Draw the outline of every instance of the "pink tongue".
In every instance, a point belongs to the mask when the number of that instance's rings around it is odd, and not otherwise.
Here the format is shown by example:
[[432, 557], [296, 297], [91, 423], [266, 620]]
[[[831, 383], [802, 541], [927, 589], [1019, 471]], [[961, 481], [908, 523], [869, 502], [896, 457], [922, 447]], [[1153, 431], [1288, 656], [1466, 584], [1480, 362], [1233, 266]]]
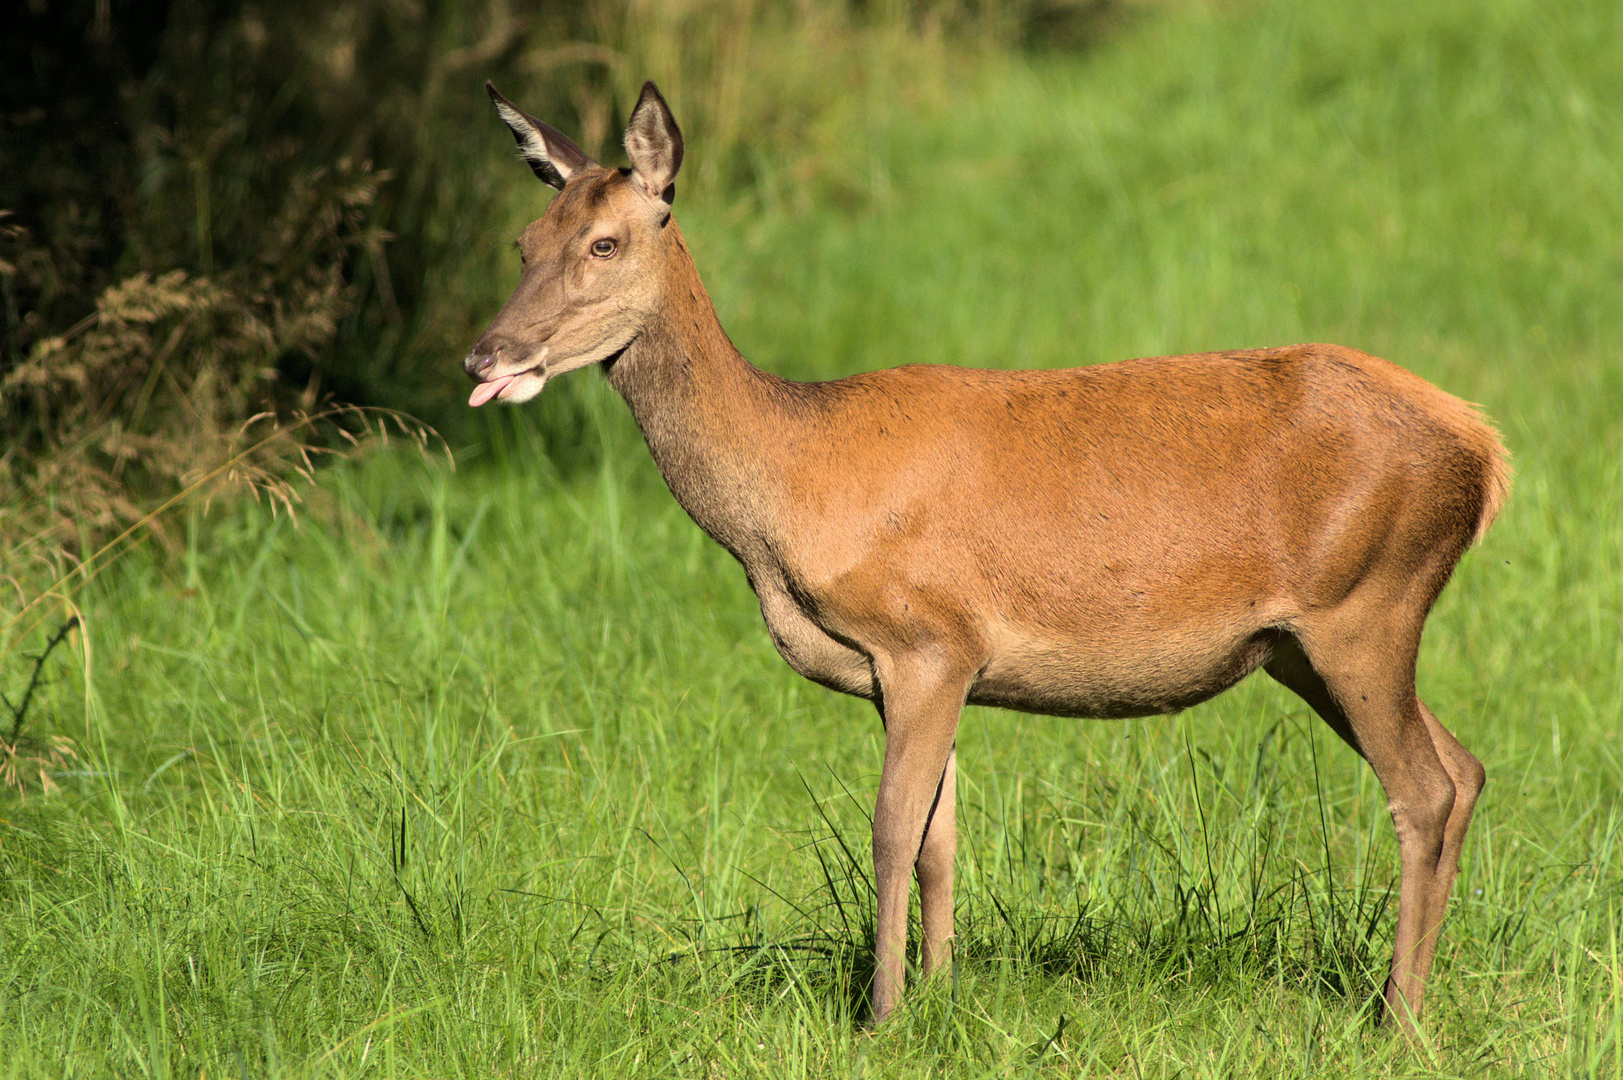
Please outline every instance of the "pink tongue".
[[512, 381], [517, 376], [509, 376], [479, 384], [472, 392], [469, 399], [469, 405], [473, 407], [479, 407], [498, 395], [502, 389]]

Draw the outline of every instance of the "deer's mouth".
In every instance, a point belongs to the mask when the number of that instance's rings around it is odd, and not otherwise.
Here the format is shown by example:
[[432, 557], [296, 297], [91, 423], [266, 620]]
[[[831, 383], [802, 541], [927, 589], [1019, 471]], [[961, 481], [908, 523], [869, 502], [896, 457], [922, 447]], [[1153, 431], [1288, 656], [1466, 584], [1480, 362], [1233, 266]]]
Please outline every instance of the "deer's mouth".
[[477, 385], [470, 395], [467, 403], [472, 407], [479, 407], [492, 400], [503, 399], [515, 402], [527, 401], [537, 395], [545, 384], [547, 377], [543, 366], [539, 366], [513, 374], [490, 379]]
[[[513, 374], [493, 377], [479, 383], [470, 394], [468, 405], [477, 408], [495, 399], [508, 404], [523, 404], [539, 395], [551, 377], [593, 363], [600, 363], [610, 368], [627, 350], [636, 339], [635, 335], [620, 346], [597, 352], [586, 352], [572, 359], [561, 362], [550, 356], [532, 367]], [[548, 350], [544, 347], [539, 354], [546, 357]]]

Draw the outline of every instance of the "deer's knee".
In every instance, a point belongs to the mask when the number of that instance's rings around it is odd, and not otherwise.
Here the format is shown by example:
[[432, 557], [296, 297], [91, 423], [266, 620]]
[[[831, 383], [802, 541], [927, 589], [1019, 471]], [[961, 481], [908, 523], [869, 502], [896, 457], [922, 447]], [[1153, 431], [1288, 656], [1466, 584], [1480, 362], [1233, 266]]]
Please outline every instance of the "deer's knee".
[[1447, 825], [1458, 797], [1454, 781], [1447, 772], [1439, 768], [1435, 776], [1429, 776], [1425, 783], [1416, 785], [1400, 798], [1390, 800], [1388, 806], [1398, 837], [1401, 849], [1407, 858], [1411, 852], [1416, 856], [1434, 862], [1441, 857]]
[[918, 854], [918, 840], [908, 834], [910, 830], [898, 827], [899, 823], [888, 820], [889, 816], [876, 814], [872, 834], [872, 847], [873, 859], [876, 870], [903, 869], [913, 864]]

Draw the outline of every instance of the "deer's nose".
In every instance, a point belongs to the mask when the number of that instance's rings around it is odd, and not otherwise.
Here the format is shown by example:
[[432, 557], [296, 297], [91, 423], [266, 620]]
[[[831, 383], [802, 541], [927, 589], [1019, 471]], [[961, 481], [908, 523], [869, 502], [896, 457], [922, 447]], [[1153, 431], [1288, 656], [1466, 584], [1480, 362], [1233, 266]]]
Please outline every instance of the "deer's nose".
[[490, 347], [482, 343], [477, 345], [465, 356], [464, 367], [469, 376], [478, 379], [483, 378], [495, 364], [501, 347]]

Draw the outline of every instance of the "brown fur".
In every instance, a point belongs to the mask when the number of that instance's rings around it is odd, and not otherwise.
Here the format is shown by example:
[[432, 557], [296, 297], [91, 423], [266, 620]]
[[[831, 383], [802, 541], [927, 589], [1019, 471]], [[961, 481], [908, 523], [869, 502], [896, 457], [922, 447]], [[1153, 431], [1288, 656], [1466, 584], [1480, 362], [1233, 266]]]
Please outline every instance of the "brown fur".
[[[645, 93], [633, 121], [651, 176], [585, 167], [521, 241], [527, 268], [519, 287], [466, 360], [469, 373], [522, 401], [554, 373], [598, 361], [629, 405], [672, 492], [696, 522], [744, 565], [777, 649], [802, 676], [877, 702], [886, 730], [886, 755], [873, 825], [878, 914], [874, 1018], [883, 1019], [901, 998], [910, 869], [920, 876], [926, 973], [950, 957], [956, 724], [966, 701], [1065, 716], [1122, 717], [1174, 712], [1212, 697], [1260, 667], [1300, 695], [1373, 766], [1387, 793], [1403, 856], [1402, 893], [1386, 1007], [1412, 1025], [1483, 770], [1414, 696], [1415, 661], [1424, 619], [1460, 556], [1489, 526], [1508, 490], [1510, 474], [1499, 438], [1471, 407], [1387, 361], [1331, 344], [1147, 359], [1068, 370], [1011, 372], [915, 365], [814, 384], [787, 382], [750, 366], [723, 333], [667, 204], [681, 139], [662, 102]], [[617, 242], [613, 257], [594, 257], [591, 244], [605, 236]]]

